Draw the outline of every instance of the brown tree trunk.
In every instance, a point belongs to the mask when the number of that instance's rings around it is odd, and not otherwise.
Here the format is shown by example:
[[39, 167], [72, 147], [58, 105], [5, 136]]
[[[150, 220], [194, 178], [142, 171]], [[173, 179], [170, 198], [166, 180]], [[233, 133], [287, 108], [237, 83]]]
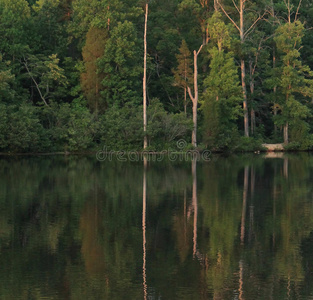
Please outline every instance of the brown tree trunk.
[[186, 116], [187, 114], [187, 88], [184, 88], [184, 112]]
[[[251, 135], [254, 135], [255, 129], [255, 111], [252, 106], [250, 112], [250, 129]], [[253, 99], [254, 93], [254, 74], [251, 60], [250, 62], [250, 87], [251, 99]]]
[[[275, 69], [276, 65], [276, 57], [275, 46], [273, 46], [273, 69]], [[274, 116], [278, 115], [277, 114], [277, 109], [275, 101], [274, 101], [273, 106], [274, 104]], [[277, 133], [277, 126], [278, 125], [274, 124], [274, 132], [276, 136]], [[277, 88], [275, 85], [273, 89], [274, 95], [274, 99], [275, 99], [276, 92]]]
[[197, 114], [198, 96], [198, 85], [197, 80], [198, 76], [197, 61], [197, 53], [194, 49], [194, 90], [193, 109], [193, 122], [194, 126], [192, 134], [192, 143], [194, 147], [197, 147]]
[[147, 30], [148, 10], [148, 3], [146, 3], [145, 10], [145, 17], [144, 36], [144, 66], [143, 85], [143, 115], [144, 135], [144, 149], [148, 148], [147, 147], [147, 132], [146, 134], [147, 128], [147, 114], [146, 110], [147, 104], [146, 82], [147, 56]]
[[284, 140], [284, 144], [288, 144], [289, 140], [288, 135], [288, 129], [289, 125], [287, 121], [286, 124], [284, 126], [283, 130]]
[[193, 122], [192, 141], [192, 145], [195, 147], [197, 147], [197, 116], [198, 96], [198, 85], [197, 80], [198, 76], [197, 59], [198, 55], [200, 52], [203, 46], [204, 45], [201, 45], [198, 51], [194, 50], [194, 97], [191, 93], [191, 90], [189, 86], [188, 88], [188, 92], [193, 104]]
[[219, 8], [218, 0], [214, 0], [214, 9], [216, 12], [220, 9]]
[[[244, 120], [244, 128], [245, 136], [249, 138], [249, 117], [248, 113], [247, 96], [247, 92], [245, 80], [246, 73], [245, 66], [245, 62], [243, 58], [241, 60], [241, 78], [242, 84], [243, 100]], [[240, 0], [240, 39], [242, 46], [244, 43], [244, 0]]]

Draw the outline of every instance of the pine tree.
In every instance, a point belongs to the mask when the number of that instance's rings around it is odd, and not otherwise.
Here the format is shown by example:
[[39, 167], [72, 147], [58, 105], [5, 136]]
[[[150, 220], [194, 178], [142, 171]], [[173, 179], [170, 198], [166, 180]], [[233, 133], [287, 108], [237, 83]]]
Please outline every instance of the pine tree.
[[305, 126], [304, 120], [311, 114], [307, 105], [309, 99], [312, 99], [313, 95], [313, 73], [307, 65], [303, 65], [300, 56], [300, 52], [302, 40], [304, 33], [304, 25], [299, 21], [290, 22], [290, 18], [288, 22], [278, 27], [276, 31], [275, 41], [280, 54], [281, 66], [279, 67], [278, 84], [278, 91], [282, 96], [280, 99], [279, 107], [281, 112], [276, 118], [275, 123], [284, 127], [284, 143], [288, 145], [289, 139], [289, 124], [292, 128], [296, 128], [300, 123]]

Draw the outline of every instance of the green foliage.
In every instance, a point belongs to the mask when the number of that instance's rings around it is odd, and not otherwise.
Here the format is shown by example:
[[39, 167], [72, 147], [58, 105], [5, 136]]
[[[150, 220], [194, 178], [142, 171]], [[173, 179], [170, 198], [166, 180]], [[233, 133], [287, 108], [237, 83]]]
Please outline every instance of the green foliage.
[[23, 152], [35, 152], [45, 150], [49, 143], [48, 139], [38, 117], [38, 108], [32, 106], [28, 104], [25, 104], [18, 107], [14, 106], [8, 106], [1, 104], [0, 111], [1, 109], [1, 121], [0, 126], [1, 130], [0, 141], [0, 148], [2, 151]]
[[50, 128], [50, 132], [52, 141], [57, 147], [58, 150], [73, 151], [79, 151], [89, 149], [94, 145], [94, 139], [98, 130], [99, 123], [86, 107], [86, 106], [78, 100], [70, 104], [62, 104], [58, 105], [54, 104], [51, 108], [47, 108], [54, 123]]
[[[286, 23], [278, 27], [276, 31], [276, 35], [274, 39], [277, 45], [277, 49], [280, 51], [282, 64], [279, 68], [278, 79], [279, 79], [278, 84], [279, 92], [283, 97], [280, 98], [279, 105], [281, 112], [275, 119], [276, 124], [279, 125], [289, 123], [291, 127], [295, 126], [296, 131], [300, 121], [302, 127], [308, 128], [302, 125], [305, 119], [311, 115], [310, 110], [307, 105], [308, 99], [313, 98], [312, 86], [313, 88], [313, 73], [308, 66], [301, 64], [299, 48], [301, 47], [302, 39], [304, 32], [304, 26], [299, 20], [292, 23]], [[292, 139], [295, 135], [291, 137], [291, 141], [297, 141]], [[302, 133], [301, 136], [305, 136]]]
[[192, 86], [193, 82], [193, 71], [191, 65], [192, 67], [191, 53], [188, 48], [188, 46], [185, 40], [183, 40], [178, 54], [176, 54], [176, 58], [178, 63], [178, 65], [176, 69], [172, 69], [172, 71], [174, 75], [174, 85], [179, 87], [183, 89], [184, 91], [184, 107], [186, 113], [187, 101], [187, 85]]
[[0, 33], [1, 37], [0, 44], [0, 51], [5, 54], [5, 59], [14, 59], [15, 56], [20, 57], [22, 53], [26, 50], [27, 46], [27, 38], [25, 28], [28, 24], [30, 16], [30, 9], [28, 4], [26, 0], [0, 0]]
[[262, 147], [262, 141], [254, 138], [252, 137], [240, 137], [237, 141], [237, 143], [233, 149], [236, 151], [249, 152], [266, 150]]
[[29, 77], [35, 85], [40, 100], [47, 104], [49, 99], [56, 100], [62, 93], [62, 89], [59, 89], [59, 87], [66, 86], [67, 82], [66, 76], [64, 75], [64, 71], [59, 65], [59, 59], [56, 54], [53, 54], [47, 57], [40, 55], [29, 55], [26, 57], [24, 57], [22, 62], [26, 70]]
[[138, 87], [141, 87], [141, 83], [139, 84], [140, 75], [142, 68], [139, 64], [138, 46], [134, 24], [128, 21], [118, 22], [117, 26], [110, 31], [110, 37], [107, 41], [103, 56], [99, 60], [99, 70], [105, 74], [105, 77], [102, 82], [103, 88], [102, 94], [106, 102], [111, 105], [115, 103], [119, 105], [128, 101], [139, 102], [139, 92]]
[[[244, 26], [247, 31], [241, 44], [235, 27], [215, 2], [193, 0], [149, 1], [147, 42], [148, 46], [147, 95], [149, 100], [148, 111], [148, 129], [149, 145], [151, 149], [175, 148], [177, 139], [189, 140], [191, 107], [187, 105], [187, 85], [192, 86], [193, 66], [190, 50], [197, 50], [202, 43], [203, 47], [198, 56], [198, 84], [201, 106], [199, 113], [199, 143], [215, 150], [233, 149], [237, 143], [242, 125], [241, 89], [239, 79], [238, 61], [245, 59], [248, 110], [255, 113], [254, 137], [267, 139], [281, 135], [280, 129], [288, 124], [290, 141], [297, 144], [299, 149], [311, 149], [311, 126], [313, 87], [311, 31], [304, 29], [312, 20], [312, 11], [309, 1], [305, 0], [300, 3], [299, 14], [292, 13], [299, 3], [282, 1], [275, 3], [264, 1], [246, 3], [244, 14]], [[143, 136], [142, 107], [142, 87], [144, 2], [129, 0], [0, 0], [0, 103], [4, 105], [2, 128], [2, 150], [21, 151], [23, 146], [5, 142], [10, 117], [13, 112], [23, 114], [25, 103], [32, 103], [34, 110], [31, 114], [28, 125], [41, 140], [40, 145], [25, 146], [25, 151], [63, 150], [74, 151], [91, 149], [100, 141], [115, 149], [141, 149]], [[222, 5], [238, 26], [239, 16], [233, 1], [225, 0]], [[266, 6], [271, 12], [266, 22], [259, 21], [254, 24]], [[290, 21], [283, 22], [286, 12], [290, 14]], [[183, 109], [182, 98], [184, 99], [184, 115], [180, 113]], [[39, 127], [33, 125], [38, 121]]]
[[175, 114], [166, 112], [164, 108], [159, 99], [152, 99], [150, 104], [148, 108], [148, 124], [147, 133], [149, 141], [150, 148], [157, 150], [166, 150], [170, 147], [175, 147], [173, 148], [177, 150], [176, 143], [179, 139], [185, 138], [191, 133], [193, 126], [192, 120], [187, 118], [185, 114], [181, 113]]
[[28, 43], [33, 53], [40, 54], [50, 55], [55, 52], [62, 59], [67, 54], [68, 38], [67, 30], [69, 14], [69, 8], [65, 5], [66, 0], [38, 0], [32, 7], [32, 16], [30, 22], [29, 34], [32, 34], [32, 39]]
[[[114, 106], [108, 109], [101, 120], [101, 127], [100, 131], [101, 141], [108, 150], [121, 151], [142, 150], [143, 146], [143, 139], [144, 133], [143, 131], [142, 106], [135, 107], [131, 104], [127, 104], [121, 108]], [[157, 151], [169, 149], [168, 147], [176, 147], [176, 141], [189, 135], [192, 129], [192, 121], [186, 117], [183, 113], [177, 114], [167, 113], [161, 103], [158, 99], [151, 99], [147, 112], [148, 124], [147, 128], [148, 142], [149, 149]]]
[[234, 56], [232, 52], [226, 52], [230, 45], [228, 29], [220, 19], [220, 14], [216, 13], [209, 22], [211, 30], [212, 41], [218, 46], [209, 49], [210, 65], [210, 72], [204, 81], [205, 92], [203, 93], [202, 108], [204, 115], [204, 120], [203, 129], [204, 139], [208, 146], [217, 150], [221, 150], [229, 148], [233, 145], [237, 137], [237, 128], [236, 121], [243, 111], [240, 106], [241, 98], [241, 89], [239, 85], [238, 71], [234, 61]]
[[142, 149], [143, 134], [143, 127], [142, 112], [143, 110], [141, 106], [135, 107], [127, 103], [124, 107], [120, 108], [116, 105], [108, 109], [105, 114], [101, 119], [101, 126], [100, 130], [101, 138], [101, 143], [103, 143], [108, 150], [120, 151], [137, 150]]
[[12, 91], [10, 85], [13, 83], [14, 77], [9, 67], [11, 65], [8, 63], [6, 63], [2, 61], [2, 56], [0, 52], [0, 99], [1, 103], [3, 100], [9, 100], [12, 96]]

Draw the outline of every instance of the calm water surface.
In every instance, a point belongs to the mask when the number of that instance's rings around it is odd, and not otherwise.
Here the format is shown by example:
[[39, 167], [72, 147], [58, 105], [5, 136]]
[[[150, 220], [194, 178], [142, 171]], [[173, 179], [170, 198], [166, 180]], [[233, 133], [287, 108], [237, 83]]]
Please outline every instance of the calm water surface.
[[0, 157], [0, 299], [72, 299], [76, 300], [129, 299], [313, 299], [313, 155], [306, 154], [269, 157], [258, 155], [249, 155], [225, 157], [213, 156], [211, 162], [148, 162], [146, 168], [143, 162], [133, 163], [110, 161], [100, 162], [94, 157]]

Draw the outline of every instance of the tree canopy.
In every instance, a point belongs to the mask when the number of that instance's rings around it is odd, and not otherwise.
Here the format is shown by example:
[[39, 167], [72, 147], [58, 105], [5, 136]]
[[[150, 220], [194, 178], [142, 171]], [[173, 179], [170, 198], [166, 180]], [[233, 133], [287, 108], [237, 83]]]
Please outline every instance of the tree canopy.
[[[284, 143], [286, 148], [308, 150], [313, 148], [312, 100], [313, 96], [312, 75], [313, 62], [312, 33], [312, 10], [310, 1], [262, 1], [252, 4], [241, 0], [227, 1], [180, 0], [170, 1], [149, 1], [146, 84], [147, 105], [150, 112], [157, 111], [157, 122], [148, 119], [147, 128], [148, 147], [153, 150], [175, 148], [178, 139], [184, 139], [191, 148], [192, 122], [197, 114], [197, 148], [216, 150], [251, 150], [260, 147], [261, 143]], [[80, 0], [0, 0], [0, 82], [1, 128], [0, 151], [77, 151], [97, 149], [105, 144], [116, 150], [132, 149], [141, 151], [142, 145], [139, 141], [144, 135], [142, 109], [143, 86], [145, 1], [97, 0], [86, 1]], [[34, 143], [24, 143], [25, 135], [11, 130], [10, 126], [24, 127]], [[169, 132], [163, 131], [171, 124], [178, 134], [172, 139]], [[197, 89], [197, 104], [190, 98]], [[197, 68], [194, 68], [194, 50], [197, 55]]]

